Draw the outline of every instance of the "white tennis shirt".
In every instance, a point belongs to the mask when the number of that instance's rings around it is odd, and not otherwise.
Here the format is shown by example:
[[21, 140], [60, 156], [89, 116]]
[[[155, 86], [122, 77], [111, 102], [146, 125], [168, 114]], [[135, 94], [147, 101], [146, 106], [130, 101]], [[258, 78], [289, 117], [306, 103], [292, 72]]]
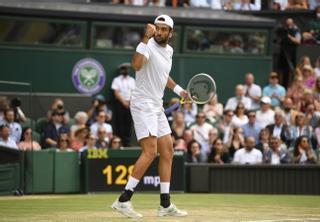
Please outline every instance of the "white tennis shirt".
[[147, 50], [146, 57], [147, 61], [140, 70], [136, 72], [136, 86], [132, 93], [131, 99], [132, 103], [141, 103], [145, 102], [148, 103], [148, 106], [152, 106], [154, 108], [162, 108], [163, 102], [162, 97], [163, 99], [164, 92], [172, 65], [172, 59], [173, 51], [172, 47], [167, 44], [166, 47], [162, 47], [155, 42], [154, 38], [151, 38], [147, 44]]

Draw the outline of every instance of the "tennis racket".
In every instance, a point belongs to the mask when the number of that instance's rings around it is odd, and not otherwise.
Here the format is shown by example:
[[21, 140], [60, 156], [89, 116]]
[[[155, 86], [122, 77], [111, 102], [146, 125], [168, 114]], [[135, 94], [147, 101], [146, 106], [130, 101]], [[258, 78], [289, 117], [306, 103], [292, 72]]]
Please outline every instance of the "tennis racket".
[[187, 102], [189, 102], [199, 104], [204, 104], [211, 100], [216, 94], [216, 85], [214, 80], [210, 75], [203, 73], [199, 73], [201, 74], [197, 74], [191, 78], [187, 86], [188, 99], [187, 101], [183, 98], [181, 98], [179, 102], [174, 104], [165, 110], [165, 114], [168, 114], [177, 109], [183, 104]]

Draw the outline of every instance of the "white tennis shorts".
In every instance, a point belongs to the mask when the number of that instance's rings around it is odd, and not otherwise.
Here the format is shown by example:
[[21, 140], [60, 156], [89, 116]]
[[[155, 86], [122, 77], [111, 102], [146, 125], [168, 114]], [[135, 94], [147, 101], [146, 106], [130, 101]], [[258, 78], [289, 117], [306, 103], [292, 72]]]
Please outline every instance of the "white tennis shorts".
[[171, 134], [171, 130], [167, 119], [165, 115], [162, 107], [156, 108], [149, 103], [145, 102], [136, 102], [130, 104], [130, 108], [132, 117], [133, 118], [134, 126], [137, 138], [138, 141], [151, 135], [158, 137], [158, 138], [168, 134]]

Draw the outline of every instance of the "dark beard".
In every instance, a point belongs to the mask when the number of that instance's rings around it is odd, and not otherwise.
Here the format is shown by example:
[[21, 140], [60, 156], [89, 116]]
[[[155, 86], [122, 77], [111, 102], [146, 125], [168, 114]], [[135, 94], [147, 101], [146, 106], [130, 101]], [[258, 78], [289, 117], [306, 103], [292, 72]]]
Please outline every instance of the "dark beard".
[[153, 39], [160, 45], [167, 44], [168, 43], [168, 39], [161, 39], [160, 41], [155, 38]]

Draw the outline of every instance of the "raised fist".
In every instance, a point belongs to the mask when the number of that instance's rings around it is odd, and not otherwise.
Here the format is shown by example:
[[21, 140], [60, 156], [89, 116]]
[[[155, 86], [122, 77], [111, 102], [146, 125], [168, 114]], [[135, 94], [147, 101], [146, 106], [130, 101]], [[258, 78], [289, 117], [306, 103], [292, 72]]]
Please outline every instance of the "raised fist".
[[144, 36], [145, 36], [150, 39], [151, 38], [155, 35], [156, 28], [155, 27], [153, 24], [148, 23], [146, 26], [145, 32]]

